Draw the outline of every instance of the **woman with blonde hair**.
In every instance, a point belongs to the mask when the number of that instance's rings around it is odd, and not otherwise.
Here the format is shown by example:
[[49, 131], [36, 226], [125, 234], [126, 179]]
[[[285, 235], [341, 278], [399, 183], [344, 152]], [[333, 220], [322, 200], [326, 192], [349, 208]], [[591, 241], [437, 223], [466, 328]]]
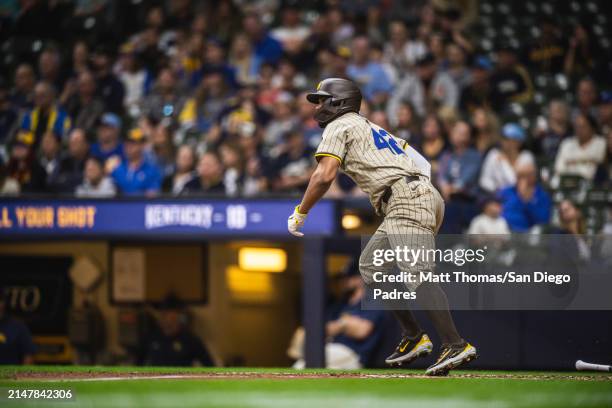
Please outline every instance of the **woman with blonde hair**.
[[474, 131], [474, 146], [484, 157], [488, 152], [488, 151], [498, 143], [500, 139], [499, 131], [500, 131], [499, 121], [495, 113], [490, 110], [483, 107], [478, 107], [473, 112], [471, 116], [471, 121]]

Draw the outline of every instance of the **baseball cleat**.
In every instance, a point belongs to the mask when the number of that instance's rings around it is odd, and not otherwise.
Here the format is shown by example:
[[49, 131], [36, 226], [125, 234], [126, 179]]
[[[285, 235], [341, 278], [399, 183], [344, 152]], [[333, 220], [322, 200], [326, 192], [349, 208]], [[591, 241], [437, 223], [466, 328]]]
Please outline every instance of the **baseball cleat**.
[[384, 361], [390, 365], [400, 365], [414, 361], [416, 358], [429, 355], [432, 352], [433, 346], [427, 334], [423, 334], [416, 339], [411, 339], [407, 337], [403, 337], [393, 353]]
[[440, 355], [435, 363], [426, 370], [426, 375], [437, 376], [443, 376], [447, 375], [449, 371], [456, 368], [477, 358], [478, 357], [476, 348], [468, 343], [464, 343], [466, 344], [458, 347], [447, 346], [443, 346]]

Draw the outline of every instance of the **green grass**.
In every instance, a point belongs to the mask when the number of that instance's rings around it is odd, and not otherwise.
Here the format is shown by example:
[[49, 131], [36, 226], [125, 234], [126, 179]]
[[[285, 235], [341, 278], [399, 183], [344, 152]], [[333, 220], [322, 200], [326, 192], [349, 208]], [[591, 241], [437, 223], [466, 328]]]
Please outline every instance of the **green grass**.
[[[294, 370], [280, 368], [268, 369], [235, 368], [217, 369], [187, 368], [82, 367], [0, 367], [0, 406], [63, 407], [176, 407], [180, 408], [199, 407], [352, 407], [432, 407], [467, 408], [492, 407], [496, 408], [517, 407], [612, 407], [612, 383], [609, 376], [598, 374], [554, 373], [503, 373], [491, 371], [460, 371], [446, 378], [353, 378], [340, 376], [325, 378], [262, 378], [261, 375], [280, 374], [296, 374]], [[69, 371], [82, 377], [106, 375], [113, 376], [127, 373], [166, 374], [222, 374], [253, 373], [252, 378], [178, 379], [143, 379], [120, 381], [56, 381], [57, 377]], [[75, 401], [56, 403], [46, 401], [6, 402], [7, 388], [70, 389], [75, 393]], [[399, 370], [361, 370], [365, 374], [422, 374], [421, 371]], [[34, 375], [43, 376], [46, 372], [55, 379], [44, 382], [27, 379], [13, 379], [17, 376]], [[305, 370], [303, 374], [330, 374], [329, 370]], [[467, 378], [466, 373], [485, 376], [485, 378]], [[498, 378], [505, 374], [514, 375], [519, 378]], [[574, 375], [578, 378], [587, 377], [592, 380], [570, 379]], [[497, 378], [486, 378], [488, 374]]]

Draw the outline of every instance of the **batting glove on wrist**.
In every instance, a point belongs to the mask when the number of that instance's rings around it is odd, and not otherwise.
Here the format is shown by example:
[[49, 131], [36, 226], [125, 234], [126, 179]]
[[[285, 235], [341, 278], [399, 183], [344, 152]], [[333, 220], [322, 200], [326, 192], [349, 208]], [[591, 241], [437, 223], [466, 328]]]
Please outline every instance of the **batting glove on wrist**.
[[288, 219], [288, 231], [293, 235], [301, 238], [304, 234], [299, 231], [303, 226], [307, 216], [307, 214], [303, 214], [298, 211], [300, 205], [296, 206], [292, 215]]

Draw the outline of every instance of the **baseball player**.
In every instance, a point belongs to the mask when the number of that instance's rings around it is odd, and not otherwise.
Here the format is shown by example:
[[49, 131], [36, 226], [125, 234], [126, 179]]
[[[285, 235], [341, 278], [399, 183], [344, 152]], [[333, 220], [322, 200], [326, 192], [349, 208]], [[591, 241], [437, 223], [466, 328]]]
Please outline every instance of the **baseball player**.
[[[362, 98], [360, 90], [352, 81], [338, 78], [328, 78], [319, 83], [317, 90], [307, 95], [308, 101], [317, 105], [314, 117], [324, 129], [322, 140], [315, 154], [318, 163], [302, 200], [288, 220], [288, 231], [298, 237], [304, 236], [300, 230], [306, 220], [308, 212], [326, 192], [335, 178], [339, 168], [349, 175], [368, 196], [377, 214], [384, 216], [383, 221], [362, 252], [359, 264], [361, 275], [366, 283], [372, 283], [375, 271], [387, 273], [393, 268], [392, 264], [374, 265], [372, 253], [376, 250], [408, 246], [435, 248], [434, 236], [442, 223], [444, 208], [443, 199], [430, 181], [430, 164], [403, 140], [395, 137], [358, 113]], [[450, 314], [446, 295], [437, 283], [425, 282], [407, 283], [408, 288], [415, 291], [417, 302], [426, 311], [442, 341], [440, 356], [425, 372], [430, 375], [446, 375], [451, 370], [478, 357], [476, 349], [459, 335]], [[433, 347], [429, 338], [420, 327], [410, 310], [393, 310], [394, 315], [403, 329], [403, 336], [395, 350], [385, 361], [389, 364], [404, 364], [431, 353]], [[434, 264], [418, 259], [415, 263], [398, 260], [397, 264], [402, 272], [433, 271]]]

